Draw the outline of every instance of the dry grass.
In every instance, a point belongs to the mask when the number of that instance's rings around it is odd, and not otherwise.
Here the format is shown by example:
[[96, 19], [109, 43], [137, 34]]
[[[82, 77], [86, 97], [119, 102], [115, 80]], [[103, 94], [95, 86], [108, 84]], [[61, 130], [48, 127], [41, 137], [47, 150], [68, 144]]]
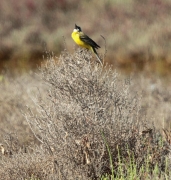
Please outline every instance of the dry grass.
[[29, 74], [18, 77], [12, 78], [11, 75], [4, 74], [2, 77], [0, 84], [0, 90], [1, 94], [0, 99], [0, 128], [1, 126], [0, 133], [0, 140], [1, 142], [6, 134], [17, 133], [18, 138], [19, 136], [19, 140], [23, 145], [24, 141], [26, 143], [30, 141], [30, 139], [33, 139], [32, 135], [30, 134], [30, 130], [26, 121], [21, 113], [25, 108], [26, 105], [29, 105], [29, 107], [34, 107], [34, 103], [32, 102], [31, 97], [34, 93], [34, 95], [38, 94], [38, 88], [40, 92], [44, 91], [46, 88], [46, 86], [40, 82], [40, 77], [34, 73], [29, 73]]

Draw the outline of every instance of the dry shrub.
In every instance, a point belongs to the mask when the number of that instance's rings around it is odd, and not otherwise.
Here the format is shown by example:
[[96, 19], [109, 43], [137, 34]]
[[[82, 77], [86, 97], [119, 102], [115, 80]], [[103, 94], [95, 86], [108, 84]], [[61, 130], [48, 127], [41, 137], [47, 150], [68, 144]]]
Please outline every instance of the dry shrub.
[[42, 147], [34, 144], [27, 146], [23, 145], [21, 146], [17, 136], [16, 134], [7, 134], [4, 139], [4, 144], [0, 144], [0, 167], [1, 165], [0, 172], [0, 180], [7, 180], [26, 179], [30, 180], [31, 179], [35, 180], [42, 179], [46, 180], [47, 179], [51, 179], [54, 178], [55, 180], [57, 175], [54, 174], [55, 170], [55, 158], [47, 154]]
[[[91, 61], [92, 58], [90, 53], [79, 49], [72, 55], [64, 51], [56, 64], [53, 56], [48, 59], [46, 66], [42, 67], [41, 72], [43, 81], [48, 85], [48, 89], [46, 99], [42, 99], [41, 94], [33, 99], [37, 113], [34, 113], [33, 108], [28, 108], [28, 110], [24, 115], [32, 130], [36, 138], [42, 143], [44, 152], [54, 158], [56, 170], [53, 174], [55, 176], [59, 175], [60, 179], [99, 179], [105, 173], [111, 174], [111, 169], [108, 152], [102, 136], [103, 132], [111, 153], [115, 172], [117, 172], [119, 165], [119, 155], [125, 164], [129, 160], [130, 154], [135, 160], [137, 166], [137, 170], [140, 170], [142, 166], [146, 164], [147, 156], [150, 155], [149, 166], [150, 172], [154, 169], [156, 162], [159, 166], [161, 171], [165, 170], [165, 155], [169, 154], [165, 146], [161, 146], [161, 137], [156, 131], [154, 127], [147, 126], [145, 122], [144, 115], [139, 112], [141, 108], [140, 103], [141, 96], [137, 93], [133, 94], [129, 91], [130, 84], [120, 78], [117, 72], [113, 72], [109, 69], [102, 67], [94, 61]], [[126, 168], [124, 174], [126, 178]]]
[[33, 179], [35, 180], [42, 179], [46, 180], [49, 176], [50, 178], [50, 174], [53, 174], [54, 168], [53, 159], [49, 156], [47, 154], [43, 153], [43, 150], [37, 149], [35, 147], [34, 152], [30, 153], [17, 152], [19, 153], [12, 155], [12, 157], [3, 157], [0, 164], [1, 165], [0, 172], [0, 179], [7, 180], [26, 179]]
[[[35, 75], [27, 76], [27, 78], [19, 77], [14, 80], [7, 79], [0, 84], [1, 95], [0, 100], [3, 106], [0, 106], [0, 112], [2, 135], [8, 133], [5, 137], [3, 144], [0, 144], [0, 179], [94, 179], [98, 179], [106, 173], [111, 174], [112, 168], [110, 161], [109, 154], [102, 134], [104, 134], [107, 144], [111, 153], [114, 172], [116, 175], [122, 165], [123, 175], [127, 179], [127, 170], [132, 160], [136, 165], [137, 174], [143, 179], [147, 175], [140, 172], [146, 166], [148, 160], [148, 175], [149, 177], [157, 164], [159, 168], [159, 175], [164, 176], [170, 170], [166, 168], [165, 160], [169, 153], [168, 148], [170, 142], [168, 139], [168, 146], [162, 140], [160, 134], [156, 131], [155, 127], [147, 125], [145, 117], [150, 117], [155, 110], [156, 116], [160, 109], [159, 105], [156, 107], [157, 101], [152, 95], [147, 85], [150, 84], [144, 80], [142, 84], [136, 80], [133, 84], [129, 78], [123, 80], [119, 74], [110, 69], [101, 66], [94, 60], [89, 52], [78, 49], [75, 53], [71, 55], [65, 50], [56, 63], [54, 56], [48, 55], [47, 64], [41, 68], [40, 72], [41, 80]], [[30, 135], [27, 123], [28, 123], [35, 137], [42, 144], [39, 146], [33, 145], [28, 147], [23, 145], [26, 140], [26, 136]], [[147, 114], [141, 107], [141, 102], [143, 107], [152, 108]], [[143, 100], [137, 90], [144, 90]], [[161, 95], [167, 95], [166, 92], [159, 91]], [[12, 134], [8, 131], [17, 131], [17, 134]], [[27, 105], [28, 111], [25, 110], [24, 105]], [[163, 100], [161, 104], [167, 107]], [[21, 111], [23, 112], [24, 116], [22, 116]], [[5, 152], [2, 151], [4, 147]], [[150, 106], [146, 103], [149, 102]]]

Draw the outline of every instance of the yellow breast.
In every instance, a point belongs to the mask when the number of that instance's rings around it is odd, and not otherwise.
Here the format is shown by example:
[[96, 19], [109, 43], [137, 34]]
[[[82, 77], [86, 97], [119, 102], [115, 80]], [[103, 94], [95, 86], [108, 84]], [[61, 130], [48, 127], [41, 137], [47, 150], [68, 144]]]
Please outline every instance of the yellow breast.
[[76, 44], [77, 44], [82, 47], [90, 49], [91, 47], [91, 46], [80, 40], [79, 33], [80, 32], [75, 32], [73, 31], [72, 35], [71, 35]]

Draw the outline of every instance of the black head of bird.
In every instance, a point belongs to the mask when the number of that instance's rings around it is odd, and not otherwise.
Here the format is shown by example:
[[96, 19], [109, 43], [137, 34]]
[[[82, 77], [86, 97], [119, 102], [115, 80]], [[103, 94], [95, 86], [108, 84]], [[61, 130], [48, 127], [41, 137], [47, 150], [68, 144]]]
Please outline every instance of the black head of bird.
[[78, 32], [82, 32], [81, 27], [80, 27], [75, 24], [75, 28]]

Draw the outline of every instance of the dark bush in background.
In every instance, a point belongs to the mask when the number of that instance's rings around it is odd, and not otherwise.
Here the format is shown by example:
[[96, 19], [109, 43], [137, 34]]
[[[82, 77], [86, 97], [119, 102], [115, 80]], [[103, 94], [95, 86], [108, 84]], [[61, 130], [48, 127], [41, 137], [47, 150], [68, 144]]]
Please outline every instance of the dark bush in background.
[[94, 1], [64, 0], [7, 0], [0, 0], [0, 39], [0, 69], [5, 69], [9, 68], [12, 71], [18, 70], [21, 71], [35, 68], [42, 58], [42, 53], [44, 50], [44, 44], [46, 44], [47, 48], [52, 50], [59, 55], [63, 48], [63, 35], [67, 40], [67, 48], [72, 51], [74, 43], [71, 36], [75, 23], [82, 27], [83, 31], [99, 44], [101, 47], [98, 52], [104, 52], [104, 42], [100, 35], [102, 35], [106, 38], [108, 53], [106, 59], [109, 63], [113, 64], [118, 67], [124, 69], [125, 71], [144, 70], [149, 73], [154, 72], [161, 74], [170, 74], [171, 55], [170, 52], [171, 44], [170, 15], [171, 1], [165, 0], [152, 0], [144, 1], [136, 0], [126, 1], [122, 0], [118, 1], [105, 0]]

